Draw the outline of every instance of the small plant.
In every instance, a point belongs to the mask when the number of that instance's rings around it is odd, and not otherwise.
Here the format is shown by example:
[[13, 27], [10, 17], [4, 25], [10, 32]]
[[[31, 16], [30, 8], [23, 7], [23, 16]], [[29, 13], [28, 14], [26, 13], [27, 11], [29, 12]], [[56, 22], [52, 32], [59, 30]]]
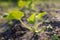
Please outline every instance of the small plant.
[[60, 40], [60, 34], [55, 34], [52, 36], [52, 40]]
[[47, 28], [48, 31], [52, 31], [53, 29], [54, 28], [50, 25], [48, 25]]
[[33, 27], [27, 26], [22, 20], [21, 21], [22, 17], [26, 16], [24, 14], [24, 12], [17, 10], [11, 10], [13, 11], [9, 11], [7, 16], [5, 18], [11, 21], [11, 20], [15, 19], [20, 21], [23, 26], [24, 27], [31, 31], [35, 33], [37, 32], [41, 32], [45, 30], [47, 28], [44, 26], [40, 29], [38, 31], [38, 20], [40, 20], [45, 14], [46, 16], [46, 12], [40, 13], [39, 12], [36, 16], [36, 13], [34, 13], [29, 17], [27, 18], [27, 22], [34, 25]]

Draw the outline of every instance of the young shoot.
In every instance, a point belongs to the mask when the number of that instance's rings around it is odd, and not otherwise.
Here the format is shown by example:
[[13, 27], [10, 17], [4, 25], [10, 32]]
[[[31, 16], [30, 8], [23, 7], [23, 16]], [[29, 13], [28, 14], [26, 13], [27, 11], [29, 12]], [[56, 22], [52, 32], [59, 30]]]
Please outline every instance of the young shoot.
[[39, 25], [38, 20], [40, 20], [45, 14], [46, 16], [46, 12], [40, 13], [39, 12], [37, 16], [34, 12], [29, 18], [28, 16], [27, 21], [30, 25], [31, 24], [35, 25], [33, 27], [27, 26], [22, 20], [21, 21], [22, 17], [26, 16], [24, 14], [24, 12], [17, 10], [11, 10], [13, 11], [9, 11], [7, 17], [5, 17], [6, 19], [11, 20], [15, 19], [20, 21], [23, 26], [22, 27], [26, 28], [31, 31], [35, 33], [44, 31], [46, 28], [44, 25], [41, 29], [38, 30], [38, 23]]

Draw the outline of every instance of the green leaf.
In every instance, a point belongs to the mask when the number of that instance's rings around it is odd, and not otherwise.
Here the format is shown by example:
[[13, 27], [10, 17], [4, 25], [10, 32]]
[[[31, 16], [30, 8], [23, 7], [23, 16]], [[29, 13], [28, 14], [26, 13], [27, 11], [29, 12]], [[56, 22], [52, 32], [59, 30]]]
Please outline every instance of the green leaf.
[[45, 13], [47, 12], [42, 12], [44, 13], [40, 13], [36, 16], [38, 16], [38, 19], [40, 19], [47, 14]]
[[57, 34], [53, 35], [52, 39], [55, 40], [60, 40], [60, 39], [59, 39]]
[[14, 11], [9, 11], [8, 14], [7, 19], [10, 20], [14, 19], [19, 20], [24, 16], [24, 13], [18, 10], [12, 10]]
[[34, 13], [27, 19], [28, 23], [33, 24], [34, 24], [36, 17], [36, 15], [38, 20], [41, 19], [45, 14], [46, 16], [46, 12], [42, 12], [44, 13], [39, 13], [37, 16], [36, 13]]
[[24, 7], [28, 4], [27, 3], [26, 1], [19, 0], [21, 1], [18, 1], [18, 6], [23, 8]]
[[18, 6], [21, 8], [23, 8], [30, 4], [31, 0], [19, 0], [18, 2]]
[[28, 18], [27, 19], [28, 23], [33, 24], [34, 24], [35, 20], [35, 18], [36, 14], [34, 13]]

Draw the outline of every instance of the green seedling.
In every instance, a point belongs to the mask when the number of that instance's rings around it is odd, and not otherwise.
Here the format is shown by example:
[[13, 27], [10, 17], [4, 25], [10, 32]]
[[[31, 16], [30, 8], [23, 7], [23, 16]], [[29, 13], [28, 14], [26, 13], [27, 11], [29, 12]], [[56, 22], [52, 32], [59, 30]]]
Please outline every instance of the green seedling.
[[48, 31], [52, 31], [53, 29], [54, 28], [50, 25], [48, 25], [47, 28]]
[[40, 12], [37, 16], [36, 13], [32, 14], [31, 16], [27, 18], [27, 22], [34, 25], [33, 27], [28, 26], [21, 20], [23, 16], [24, 18], [24, 12], [17, 10], [12, 10], [14, 11], [9, 11], [7, 17], [5, 17], [6, 19], [11, 20], [15, 19], [20, 21], [23, 26], [24, 27], [31, 31], [35, 33], [37, 32], [41, 32], [45, 30], [47, 28], [44, 26], [40, 29], [38, 31], [38, 20], [41, 19], [45, 14], [46, 16], [46, 12], [41, 13]]
[[59, 35], [60, 37], [60, 34], [55, 34], [52, 36], [52, 40], [60, 40]]

